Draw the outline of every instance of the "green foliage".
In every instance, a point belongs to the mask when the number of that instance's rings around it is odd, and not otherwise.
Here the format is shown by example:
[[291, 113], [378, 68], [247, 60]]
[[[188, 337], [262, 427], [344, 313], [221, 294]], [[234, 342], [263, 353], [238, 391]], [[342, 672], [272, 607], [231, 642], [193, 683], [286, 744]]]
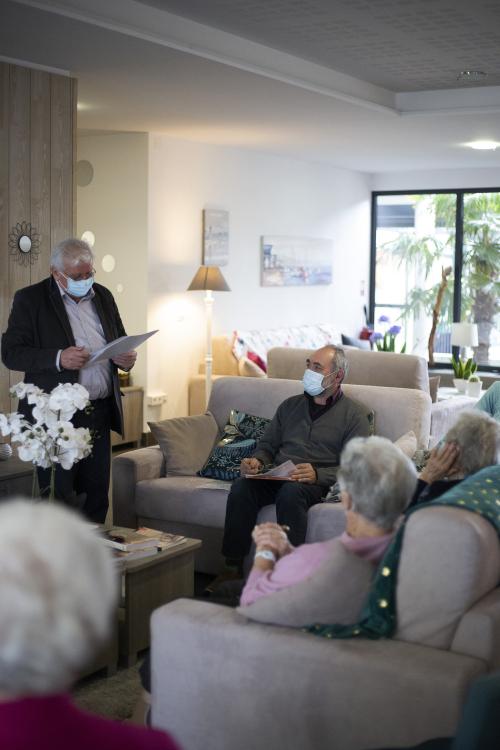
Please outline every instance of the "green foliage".
[[[464, 195], [463, 258], [461, 281], [461, 320], [493, 325], [496, 314], [500, 311], [500, 192], [487, 193], [469, 193]], [[455, 245], [455, 224], [457, 199], [455, 194], [413, 195], [414, 203], [434, 216], [436, 228], [447, 229], [445, 238], [430, 236], [416, 237], [413, 230], [402, 230], [397, 238], [380, 246], [378, 250], [383, 256], [388, 252], [395, 259], [399, 268], [403, 265], [418, 270], [423, 282], [409, 290], [401, 318], [418, 317], [423, 313], [431, 316], [439, 288], [439, 282], [428, 286], [426, 282], [433, 268], [448, 264], [451, 251]], [[452, 321], [453, 277], [451, 277], [443, 295], [440, 322], [446, 325]]]
[[459, 358], [458, 360], [452, 355], [451, 359], [451, 363], [454, 371], [455, 378], [460, 379], [468, 380], [473, 373], [477, 370], [477, 365], [472, 358], [467, 359], [467, 360]]

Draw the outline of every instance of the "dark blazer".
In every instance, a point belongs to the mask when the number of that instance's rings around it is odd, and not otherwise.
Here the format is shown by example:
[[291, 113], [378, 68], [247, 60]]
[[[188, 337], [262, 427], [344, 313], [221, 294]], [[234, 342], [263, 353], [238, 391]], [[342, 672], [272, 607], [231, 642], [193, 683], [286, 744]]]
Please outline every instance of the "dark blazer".
[[[56, 361], [58, 351], [75, 345], [72, 330], [59, 287], [51, 276], [38, 283], [19, 290], [15, 294], [6, 332], [2, 335], [1, 348], [2, 361], [8, 369], [25, 372], [24, 382], [31, 383], [48, 392], [60, 383], [65, 382], [73, 383], [78, 381], [78, 370], [57, 370]], [[94, 283], [93, 288], [95, 294], [93, 301], [102, 325], [106, 341], [109, 342], [126, 334], [114, 299], [110, 291], [99, 283]], [[121, 433], [123, 422], [122, 408], [117, 369], [111, 362], [114, 403], [110, 425], [111, 430]], [[30, 411], [27, 404], [20, 403], [19, 410], [26, 414]]]

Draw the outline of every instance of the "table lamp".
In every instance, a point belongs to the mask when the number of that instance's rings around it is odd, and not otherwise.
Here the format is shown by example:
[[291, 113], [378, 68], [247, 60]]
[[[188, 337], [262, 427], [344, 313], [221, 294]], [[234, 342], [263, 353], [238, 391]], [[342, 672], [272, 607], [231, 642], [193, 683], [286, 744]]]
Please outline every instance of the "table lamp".
[[460, 322], [462, 323], [452, 323], [451, 340], [451, 345], [460, 347], [460, 358], [467, 358], [473, 354], [470, 351], [471, 347], [476, 347], [478, 344], [478, 328], [477, 324]]
[[205, 291], [204, 299], [206, 310], [206, 345], [205, 368], [205, 387], [206, 403], [207, 407], [211, 389], [212, 371], [212, 317], [214, 297], [213, 292], [231, 291], [218, 266], [211, 266], [201, 265], [188, 287], [188, 291], [197, 291], [201, 290]]

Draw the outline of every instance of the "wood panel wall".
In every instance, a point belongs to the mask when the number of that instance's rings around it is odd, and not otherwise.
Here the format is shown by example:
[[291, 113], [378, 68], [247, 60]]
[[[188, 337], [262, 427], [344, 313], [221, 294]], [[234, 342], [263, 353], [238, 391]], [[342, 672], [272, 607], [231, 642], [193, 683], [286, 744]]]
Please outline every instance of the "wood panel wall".
[[[16, 290], [42, 280], [48, 275], [50, 252], [54, 244], [73, 234], [76, 225], [75, 210], [74, 166], [76, 155], [76, 79], [0, 62], [0, 332], [5, 331], [13, 297]], [[39, 237], [38, 257], [35, 263], [23, 266], [9, 248], [9, 235], [17, 223], [29, 222]], [[14, 406], [9, 397], [8, 388], [21, 379], [22, 373], [10, 372], [0, 363], [0, 412], [10, 411]]]

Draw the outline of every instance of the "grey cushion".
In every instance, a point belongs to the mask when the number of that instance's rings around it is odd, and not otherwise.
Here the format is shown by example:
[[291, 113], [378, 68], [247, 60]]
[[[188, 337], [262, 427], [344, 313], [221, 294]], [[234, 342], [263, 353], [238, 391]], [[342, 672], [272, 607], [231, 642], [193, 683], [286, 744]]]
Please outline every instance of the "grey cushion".
[[450, 648], [457, 627], [463, 614], [476, 602], [496, 586], [500, 578], [500, 550], [495, 529], [488, 521], [468, 511], [443, 507], [430, 507], [416, 513], [409, 519], [405, 534], [398, 576], [397, 595], [397, 613], [398, 623], [396, 638], [444, 649]]
[[158, 442], [165, 458], [167, 475], [193, 475], [203, 467], [213, 447], [218, 435], [218, 425], [211, 413], [181, 418], [168, 419], [157, 423], [148, 422], [150, 428], [153, 435]]
[[315, 623], [340, 623], [347, 624], [357, 622], [369, 589], [374, 571], [374, 566], [369, 562], [348, 551], [339, 539], [334, 539], [327, 542], [330, 546], [330, 556], [317, 571], [304, 581], [272, 594], [263, 597], [250, 605], [238, 608], [238, 612], [249, 619], [264, 623], [293, 627], [301, 627]]

